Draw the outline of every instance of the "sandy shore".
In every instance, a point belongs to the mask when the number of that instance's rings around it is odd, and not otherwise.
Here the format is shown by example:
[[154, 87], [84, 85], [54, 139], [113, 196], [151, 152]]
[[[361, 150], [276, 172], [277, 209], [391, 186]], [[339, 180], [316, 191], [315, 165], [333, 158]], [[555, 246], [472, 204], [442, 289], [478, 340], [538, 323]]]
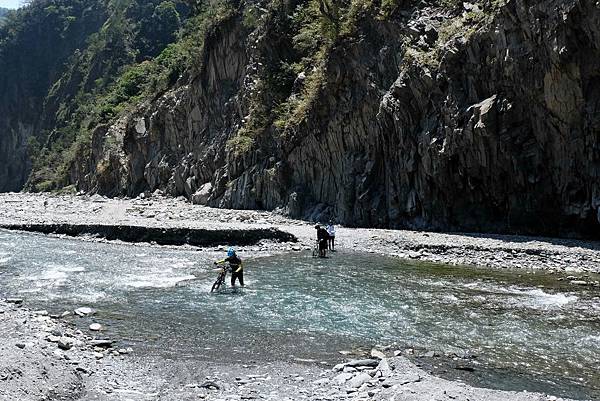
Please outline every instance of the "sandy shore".
[[[290, 219], [271, 212], [214, 209], [191, 204], [182, 199], [158, 197], [131, 200], [109, 199], [98, 196], [60, 196], [41, 194], [0, 194], [0, 225], [15, 224], [96, 224], [127, 225], [164, 228], [226, 229], [243, 230], [273, 227], [292, 234], [298, 238], [299, 243], [276, 244], [267, 241], [253, 246], [247, 246], [245, 250], [257, 255], [266, 252], [283, 252], [310, 249], [314, 243], [315, 232], [314, 223]], [[461, 233], [440, 233], [399, 230], [364, 229], [337, 227], [336, 243], [339, 248], [376, 253], [398, 258], [454, 265], [458, 264], [499, 268], [530, 268], [583, 273], [600, 273], [600, 242], [536, 237]], [[221, 249], [228, 245], [222, 244]]]

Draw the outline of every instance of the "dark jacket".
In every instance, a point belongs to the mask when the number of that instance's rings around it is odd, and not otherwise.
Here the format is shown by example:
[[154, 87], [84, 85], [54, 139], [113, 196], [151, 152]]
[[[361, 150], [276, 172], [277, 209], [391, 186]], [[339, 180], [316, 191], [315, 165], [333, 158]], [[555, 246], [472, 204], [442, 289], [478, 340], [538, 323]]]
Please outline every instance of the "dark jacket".
[[227, 262], [232, 273], [234, 273], [239, 269], [243, 269], [242, 262], [242, 260], [236, 255], [235, 255], [228, 257], [216, 263], [218, 263], [218, 264], [222, 263]]

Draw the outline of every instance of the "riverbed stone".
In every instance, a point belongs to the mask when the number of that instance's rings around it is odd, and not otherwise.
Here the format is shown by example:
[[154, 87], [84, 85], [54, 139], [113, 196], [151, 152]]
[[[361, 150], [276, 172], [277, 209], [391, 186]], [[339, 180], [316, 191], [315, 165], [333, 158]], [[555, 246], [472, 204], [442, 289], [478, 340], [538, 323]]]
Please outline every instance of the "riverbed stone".
[[102, 330], [102, 325], [97, 323], [92, 323], [91, 325], [90, 323], [89, 329], [92, 331], [98, 331]]
[[347, 381], [351, 379], [354, 375], [352, 373], [344, 372], [339, 374], [332, 379], [333, 382], [339, 385], [343, 384]]
[[57, 343], [60, 339], [61, 337], [54, 335], [48, 335], [50, 336], [46, 337], [46, 340], [53, 343]]
[[87, 316], [93, 314], [94, 312], [95, 311], [91, 308], [87, 307], [80, 307], [75, 310], [74, 313], [81, 317]]
[[371, 357], [380, 359], [384, 359], [386, 357], [384, 353], [383, 352], [375, 348], [371, 350]]
[[348, 388], [357, 388], [361, 386], [371, 380], [373, 378], [367, 373], [361, 372], [348, 381], [347, 384]]
[[89, 342], [90, 344], [91, 345], [97, 347], [102, 347], [107, 348], [105, 347], [110, 347], [113, 345], [113, 341], [108, 339], [94, 339]]
[[332, 369], [334, 371], [342, 371], [346, 365], [343, 363], [335, 365]]
[[66, 337], [61, 337], [57, 343], [58, 347], [63, 350], [68, 350], [72, 348], [73, 346], [73, 339]]
[[355, 360], [352, 360], [346, 363], [346, 366], [355, 367], [373, 367], [373, 368], [377, 367], [379, 363], [379, 359], [359, 359]]
[[388, 376], [392, 374], [392, 369], [389, 364], [387, 359], [383, 358], [380, 362], [376, 370], [384, 377]]

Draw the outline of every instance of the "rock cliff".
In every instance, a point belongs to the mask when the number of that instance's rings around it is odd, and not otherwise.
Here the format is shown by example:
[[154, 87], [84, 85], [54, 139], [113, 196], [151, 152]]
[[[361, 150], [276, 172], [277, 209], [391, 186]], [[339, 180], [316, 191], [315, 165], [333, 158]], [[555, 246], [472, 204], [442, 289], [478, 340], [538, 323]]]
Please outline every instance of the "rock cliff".
[[168, 90], [139, 102], [133, 109], [94, 129], [89, 146], [79, 151], [69, 168], [67, 181], [82, 190], [117, 196], [160, 190], [199, 203], [219, 207], [280, 210], [293, 216], [319, 220], [333, 218], [346, 225], [600, 236], [600, 40], [600, 7], [592, 0], [490, 0], [466, 2], [385, 0], [381, 1], [267, 0], [235, 3], [233, 12], [208, 29], [194, 71], [181, 76]]

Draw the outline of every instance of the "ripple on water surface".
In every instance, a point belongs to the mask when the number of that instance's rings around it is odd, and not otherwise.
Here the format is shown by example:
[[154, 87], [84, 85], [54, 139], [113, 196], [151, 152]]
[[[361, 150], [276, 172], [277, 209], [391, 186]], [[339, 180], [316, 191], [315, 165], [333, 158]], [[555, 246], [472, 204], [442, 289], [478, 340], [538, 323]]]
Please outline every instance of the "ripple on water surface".
[[[151, 247], [93, 243], [0, 231], [0, 296], [24, 294], [31, 303], [46, 308], [50, 299], [57, 312], [81, 306], [92, 306], [100, 312], [96, 317], [108, 328], [108, 334], [128, 339], [150, 353], [165, 354], [171, 357], [253, 359], [304, 357], [333, 361], [339, 359], [337, 351], [357, 346], [392, 343], [403, 346], [443, 351], [462, 350], [477, 354], [481, 368], [477, 371], [483, 384], [507, 388], [551, 389], [572, 396], [598, 398], [600, 353], [599, 329], [600, 299], [594, 289], [571, 287], [550, 274], [413, 264], [376, 256], [339, 252], [327, 260], [314, 259], [306, 254], [283, 255], [259, 259], [246, 259], [245, 277], [248, 287], [242, 291], [213, 295], [208, 292], [216, 274], [210, 260], [199, 252]], [[542, 383], [536, 388], [531, 388], [531, 381]]]

